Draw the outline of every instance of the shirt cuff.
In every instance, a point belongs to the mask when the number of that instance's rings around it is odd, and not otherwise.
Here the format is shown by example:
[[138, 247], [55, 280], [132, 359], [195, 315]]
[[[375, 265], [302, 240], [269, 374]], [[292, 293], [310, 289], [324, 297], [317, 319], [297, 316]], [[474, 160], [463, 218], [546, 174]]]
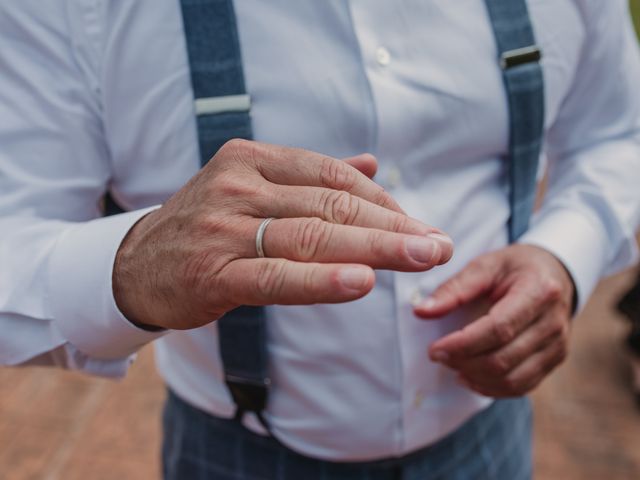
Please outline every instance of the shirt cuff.
[[555, 256], [565, 267], [571, 276], [576, 289], [577, 301], [576, 313], [581, 310], [599, 281], [604, 270], [607, 259], [608, 236], [601, 226], [578, 211], [566, 209], [558, 209], [534, 218], [532, 226], [517, 242], [532, 245], [545, 249]]
[[127, 320], [117, 307], [113, 294], [112, 283], [112, 272], [116, 254], [123, 239], [132, 226], [146, 214], [158, 207], [145, 209], [95, 220], [75, 226], [64, 232], [58, 240], [51, 257], [48, 274], [48, 300], [53, 320], [63, 337], [81, 352], [91, 357], [99, 359], [121, 359], [129, 356], [144, 345], [162, 336], [165, 332], [152, 332], [137, 327]]

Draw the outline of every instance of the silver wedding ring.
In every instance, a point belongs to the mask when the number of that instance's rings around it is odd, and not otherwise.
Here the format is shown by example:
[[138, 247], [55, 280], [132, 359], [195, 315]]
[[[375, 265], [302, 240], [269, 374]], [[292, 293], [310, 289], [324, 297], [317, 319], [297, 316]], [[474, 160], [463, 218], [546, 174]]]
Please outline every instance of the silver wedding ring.
[[258, 229], [256, 235], [255, 241], [258, 258], [264, 258], [265, 256], [263, 245], [263, 240], [265, 231], [270, 222], [275, 219], [272, 217], [263, 220]]

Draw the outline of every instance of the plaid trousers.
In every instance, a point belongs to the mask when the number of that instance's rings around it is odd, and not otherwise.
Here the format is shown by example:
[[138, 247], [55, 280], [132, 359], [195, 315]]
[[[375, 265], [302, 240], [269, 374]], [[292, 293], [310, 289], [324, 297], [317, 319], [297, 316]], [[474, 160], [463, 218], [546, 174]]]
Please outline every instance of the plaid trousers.
[[531, 451], [531, 407], [527, 398], [499, 400], [469, 420], [456, 431], [437, 443], [404, 457], [357, 463], [334, 463], [306, 457], [292, 451], [273, 438], [255, 434], [234, 421], [214, 417], [191, 406], [169, 390], [164, 413], [163, 474], [165, 480], [530, 480], [532, 474]]

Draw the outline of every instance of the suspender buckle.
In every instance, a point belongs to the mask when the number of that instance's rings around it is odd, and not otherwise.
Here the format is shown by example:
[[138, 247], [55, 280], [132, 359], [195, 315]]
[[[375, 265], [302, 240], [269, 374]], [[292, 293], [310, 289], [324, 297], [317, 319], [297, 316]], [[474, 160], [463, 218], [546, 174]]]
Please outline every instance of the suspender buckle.
[[541, 61], [542, 55], [541, 49], [536, 45], [526, 47], [520, 48], [504, 52], [501, 56], [500, 63], [502, 69], [506, 70], [523, 64]]

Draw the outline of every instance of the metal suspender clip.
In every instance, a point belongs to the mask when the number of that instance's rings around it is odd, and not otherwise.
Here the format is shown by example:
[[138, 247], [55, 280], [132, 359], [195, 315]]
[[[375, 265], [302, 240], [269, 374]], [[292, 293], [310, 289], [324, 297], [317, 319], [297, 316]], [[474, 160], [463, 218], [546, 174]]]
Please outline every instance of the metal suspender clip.
[[271, 433], [270, 427], [263, 414], [266, 407], [268, 395], [268, 390], [271, 383], [270, 378], [265, 378], [261, 381], [244, 378], [226, 374], [225, 379], [226, 384], [231, 394], [233, 401], [236, 406], [235, 421], [242, 422], [243, 415], [247, 412], [251, 412], [255, 414], [258, 420], [267, 432]]
[[249, 112], [251, 107], [251, 100], [249, 94], [240, 94], [236, 95], [230, 95], [214, 97], [200, 98], [195, 99], [195, 105], [196, 115], [200, 115], [215, 114], [233, 112]]
[[536, 45], [520, 48], [504, 52], [501, 56], [500, 64], [503, 70], [507, 70], [516, 66], [528, 63], [537, 62], [542, 58], [542, 53], [540, 48]]
[[239, 411], [260, 412], [265, 409], [268, 395], [268, 389], [271, 382], [269, 378], [265, 378], [263, 381], [253, 380], [232, 375], [226, 373], [225, 380], [235, 404], [237, 405]]

